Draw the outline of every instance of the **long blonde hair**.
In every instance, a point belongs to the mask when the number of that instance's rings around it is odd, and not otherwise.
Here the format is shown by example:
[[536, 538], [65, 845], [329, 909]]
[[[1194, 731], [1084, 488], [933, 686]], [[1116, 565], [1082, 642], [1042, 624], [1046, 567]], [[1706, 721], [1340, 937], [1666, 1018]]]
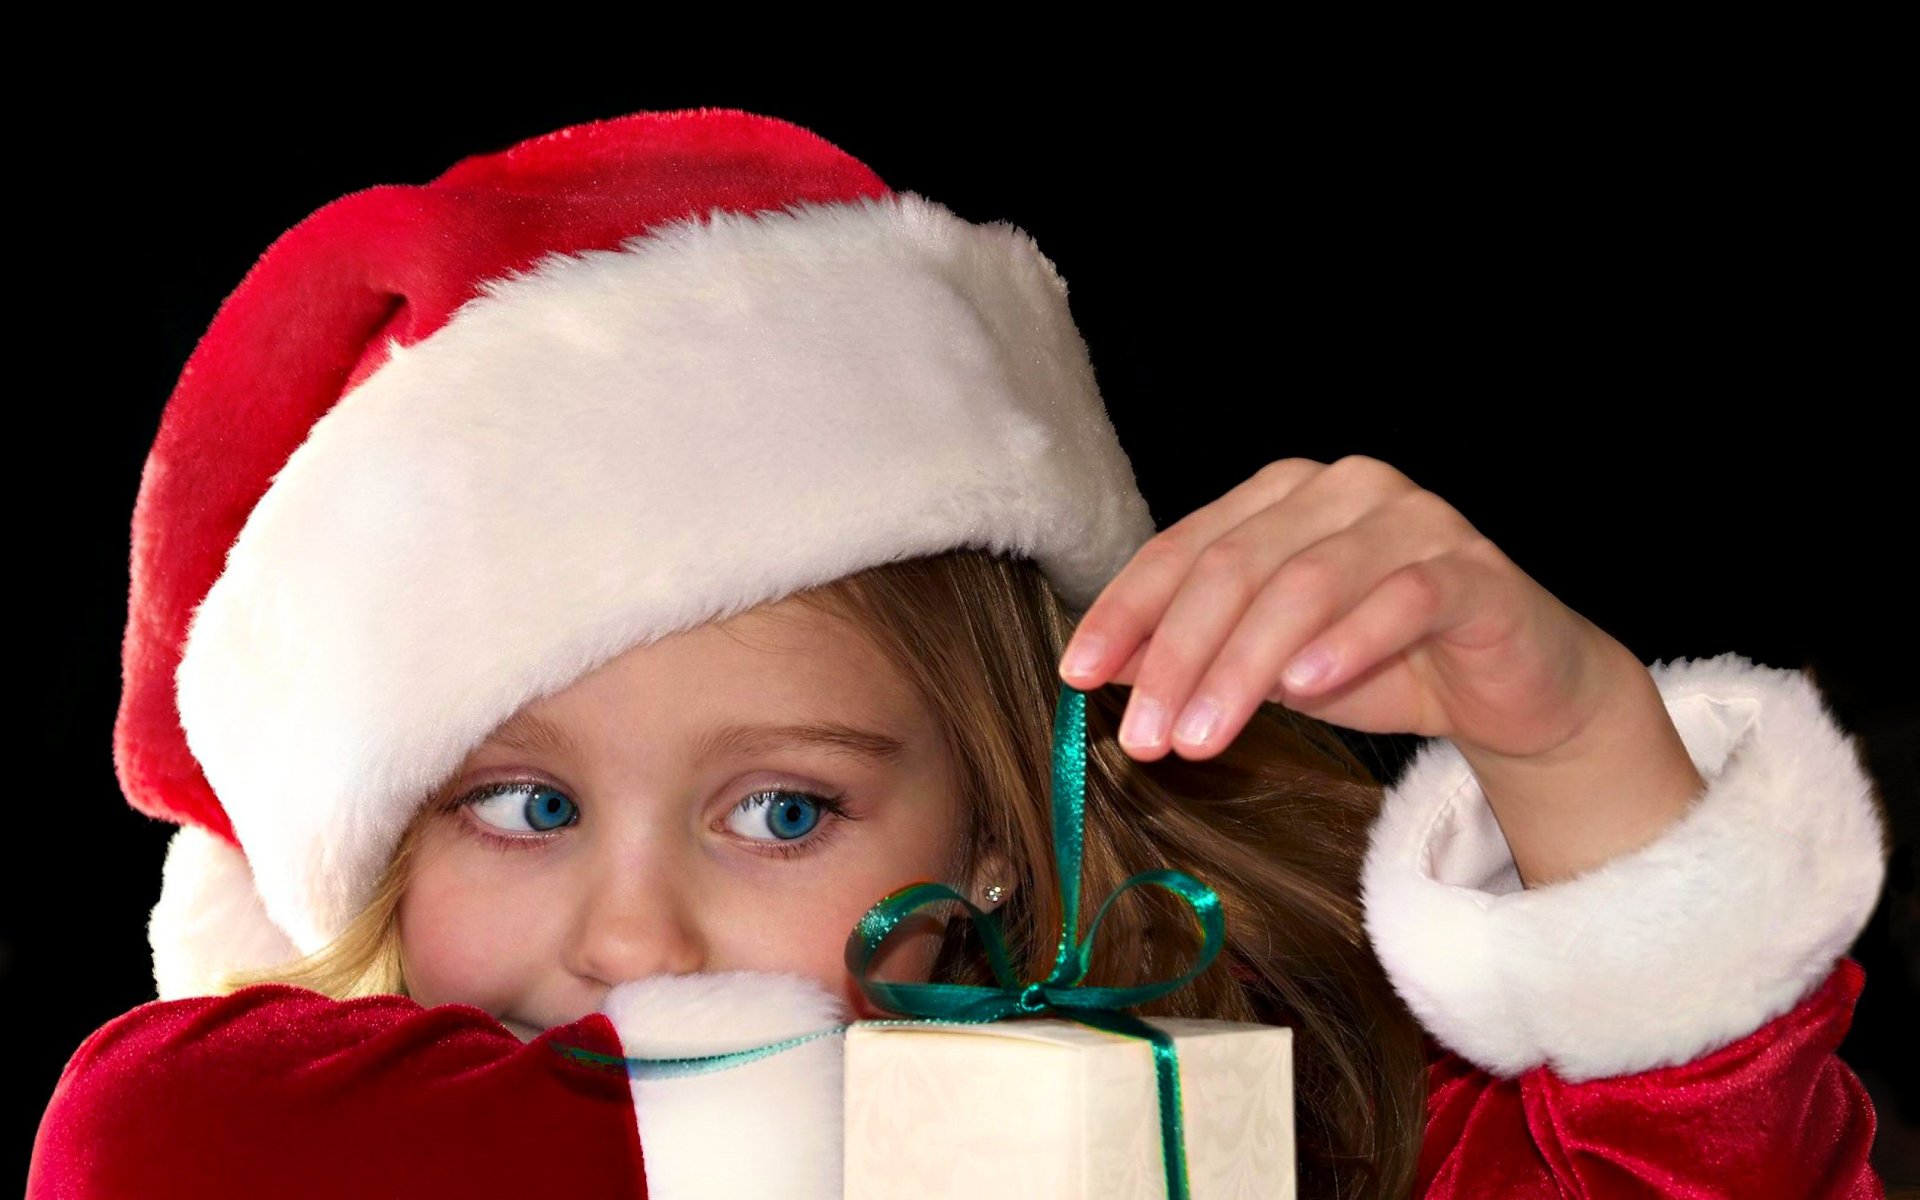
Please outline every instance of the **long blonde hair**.
[[[1190, 985], [1140, 1009], [1144, 1016], [1192, 1016], [1289, 1025], [1294, 1031], [1298, 1192], [1304, 1198], [1401, 1197], [1411, 1191], [1425, 1121], [1426, 1061], [1422, 1029], [1386, 979], [1364, 931], [1358, 882], [1369, 829], [1383, 789], [1329, 725], [1267, 702], [1227, 747], [1209, 760], [1135, 761], [1116, 742], [1127, 689], [1103, 686], [1087, 694], [1086, 832], [1082, 924], [1100, 900], [1134, 873], [1160, 866], [1187, 871], [1213, 887], [1222, 898], [1228, 934], [1224, 952]], [[959, 855], [964, 880], [980, 852], [995, 846], [1014, 864], [1011, 893], [998, 909], [1014, 966], [1024, 980], [1047, 977], [1062, 921], [1049, 818], [1053, 713], [1060, 686], [1056, 666], [1079, 616], [1062, 603], [1034, 562], [985, 550], [965, 548], [876, 566], [796, 595], [818, 611], [855, 622], [916, 688], [943, 730], [974, 833]], [[228, 976], [227, 990], [265, 981], [294, 983], [337, 998], [405, 990], [395, 918], [427, 807], [422, 805], [371, 902], [338, 939], [312, 956], [278, 968]], [[1159, 889], [1135, 888], [1113, 903], [1096, 938], [1088, 984], [1120, 986], [1181, 973], [1199, 948], [1194, 923], [1185, 909]], [[994, 983], [971, 922], [951, 921], [931, 976], [939, 982]]]

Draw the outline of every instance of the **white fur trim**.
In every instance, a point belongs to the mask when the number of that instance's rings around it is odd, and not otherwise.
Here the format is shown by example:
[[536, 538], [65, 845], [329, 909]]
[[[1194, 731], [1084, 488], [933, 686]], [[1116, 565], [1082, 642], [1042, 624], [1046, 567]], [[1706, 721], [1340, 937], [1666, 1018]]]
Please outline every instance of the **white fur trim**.
[[157, 998], [163, 1000], [213, 994], [225, 972], [276, 965], [300, 956], [287, 936], [268, 918], [262, 906], [245, 857], [226, 840], [195, 824], [182, 825], [170, 839], [163, 866], [160, 898], [150, 913], [148, 928]]
[[1828, 975], [1868, 921], [1884, 880], [1887, 850], [1874, 805], [1874, 785], [1811, 681], [1799, 671], [1768, 667], [1728, 653], [1709, 659], [1656, 663], [1650, 668], [1675, 725], [1707, 786], [1688, 812], [1654, 842], [1570, 880], [1524, 890], [1491, 809], [1458, 748], [1443, 738], [1425, 743], [1388, 795], [1371, 835], [1363, 882], [1368, 934], [1396, 989], [1438, 1042], [1497, 1076], [1512, 1077], [1544, 1064], [1569, 1081], [1622, 1075], [1693, 1060], [1751, 1032], [1789, 1009]]
[[528, 701], [556, 692], [630, 648], [882, 562], [971, 544], [1031, 554], [1071, 605], [1085, 606], [1155, 530], [1101, 401], [1060, 277], [1029, 236], [1004, 221], [978, 226], [911, 192], [667, 224], [614, 250], [548, 256], [524, 274], [492, 281], [430, 337], [402, 348], [318, 421], [255, 507], [191, 625], [175, 683], [185, 738], [253, 864], [266, 910], [308, 952], [332, 938], [365, 903], [414, 809], [488, 731]]
[[[711, 1072], [631, 1082], [649, 1195], [657, 1200], [839, 1200], [842, 1191], [843, 1033], [835, 1033], [744, 1064]], [[619, 1032], [625, 1056], [637, 1058], [696, 1057], [753, 1048], [839, 1026], [850, 1020], [842, 1003], [815, 980], [793, 975], [730, 972], [649, 978], [615, 985], [599, 1007]]]

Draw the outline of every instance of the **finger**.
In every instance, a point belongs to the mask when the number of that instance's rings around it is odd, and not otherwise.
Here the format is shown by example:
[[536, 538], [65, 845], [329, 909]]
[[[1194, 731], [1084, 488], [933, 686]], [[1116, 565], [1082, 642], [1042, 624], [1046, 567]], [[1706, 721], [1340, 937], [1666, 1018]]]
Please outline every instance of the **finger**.
[[[1297, 645], [1352, 604], [1382, 576], [1405, 561], [1443, 549], [1455, 529], [1450, 507], [1434, 496], [1431, 504], [1401, 504], [1394, 501], [1419, 492], [1399, 492], [1401, 476], [1355, 478], [1349, 470], [1337, 481], [1331, 467], [1281, 503], [1254, 515], [1202, 552], [1161, 618], [1129, 701], [1119, 740], [1135, 756], [1149, 762], [1165, 752], [1173, 738], [1198, 745], [1210, 740], [1228, 709], [1251, 708], [1277, 671], [1277, 665], [1232, 684], [1231, 696], [1203, 695], [1193, 704], [1195, 690], [1239, 630], [1258, 640], [1274, 628]], [[1329, 520], [1353, 521], [1295, 554], [1299, 540]], [[1277, 612], [1273, 622], [1247, 613], [1262, 595]], [[1269, 651], [1276, 659], [1291, 646]], [[1187, 729], [1175, 732], [1176, 717]]]
[[1384, 505], [1351, 526], [1312, 545], [1278, 567], [1249, 605], [1242, 619], [1188, 693], [1179, 697], [1180, 712], [1172, 733], [1173, 744], [1185, 757], [1207, 757], [1232, 741], [1263, 700], [1289, 701], [1289, 689], [1280, 680], [1285, 667], [1322, 644], [1315, 637], [1357, 606], [1385, 579], [1406, 565], [1444, 552], [1457, 541], [1456, 526], [1435, 506], [1423, 508], [1403, 503]]
[[1218, 499], [1192, 513], [1151, 537], [1105, 586], [1080, 619], [1063, 653], [1060, 674], [1067, 683], [1084, 691], [1113, 681], [1116, 661], [1131, 662], [1136, 649], [1152, 633], [1171, 596], [1190, 569], [1197, 554], [1225, 532], [1285, 497], [1315, 474], [1329, 468], [1309, 459], [1284, 459], [1268, 465]]
[[[1443, 736], [1449, 731], [1446, 714], [1430, 710], [1427, 698], [1440, 690], [1415, 669], [1380, 673], [1370, 680], [1364, 679], [1374, 668], [1408, 655], [1430, 639], [1490, 611], [1505, 611], [1504, 606], [1487, 604], [1489, 589], [1498, 585], [1484, 566], [1465, 555], [1449, 554], [1407, 564], [1386, 577], [1357, 604], [1304, 647], [1296, 662], [1319, 653], [1326, 671], [1310, 682], [1298, 683], [1282, 674], [1287, 706], [1331, 722], [1363, 731]], [[1345, 686], [1356, 681], [1364, 681], [1358, 689]]]
[[[1220, 568], [1231, 572], [1233, 559], [1258, 557], [1269, 563], [1283, 560], [1294, 551], [1350, 523], [1390, 499], [1419, 489], [1408, 478], [1387, 464], [1364, 456], [1349, 456], [1328, 467], [1307, 459], [1286, 459], [1270, 465], [1223, 498], [1199, 510], [1151, 539], [1107, 586], [1082, 617], [1063, 658], [1061, 676], [1083, 690], [1110, 681], [1114, 661], [1129, 658], [1139, 643], [1161, 626], [1174, 599], [1193, 572], [1201, 556], [1230, 536], [1263, 543], [1260, 551], [1231, 546], [1212, 552], [1225, 560]], [[1246, 527], [1274, 507], [1283, 508], [1284, 517], [1268, 519], [1261, 530]]]
[[[1159, 619], [1155, 639], [1139, 671], [1119, 735], [1122, 746], [1142, 761], [1154, 761], [1170, 748], [1177, 713], [1190, 727], [1180, 738], [1207, 740], [1227, 708], [1251, 702], [1268, 684], [1243, 684], [1232, 697], [1205, 697], [1184, 714], [1201, 679], [1235, 631], [1246, 624], [1246, 612], [1278, 570], [1293, 580], [1288, 597], [1303, 639], [1354, 600], [1378, 576], [1408, 556], [1401, 543], [1433, 544], [1441, 526], [1435, 511], [1394, 505], [1411, 485], [1395, 471], [1370, 459], [1351, 467], [1344, 464], [1319, 473], [1278, 504], [1262, 510], [1203, 550]], [[1338, 530], [1304, 553], [1293, 555], [1304, 540], [1331, 524]], [[1358, 525], [1366, 536], [1350, 535]]]
[[1144, 644], [1118, 735], [1121, 745], [1137, 758], [1149, 761], [1166, 754], [1173, 718], [1211, 662], [1243, 618], [1263, 578], [1271, 574], [1272, 565], [1264, 561], [1275, 548], [1247, 542], [1238, 542], [1235, 552], [1245, 556], [1237, 560], [1220, 552], [1229, 543], [1221, 542], [1202, 555], [1176, 595], [1152, 637]]
[[1113, 673], [1108, 683], [1132, 686], [1135, 682], [1139, 668], [1143, 664], [1148, 648], [1152, 645], [1153, 639], [1151, 635], [1136, 649], [1126, 663]]

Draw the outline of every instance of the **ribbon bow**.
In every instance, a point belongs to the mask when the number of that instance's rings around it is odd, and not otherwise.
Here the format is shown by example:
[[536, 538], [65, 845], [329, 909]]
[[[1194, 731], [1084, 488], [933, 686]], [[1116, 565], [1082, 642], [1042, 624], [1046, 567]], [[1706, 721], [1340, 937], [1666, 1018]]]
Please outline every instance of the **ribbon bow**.
[[[1163, 1155], [1169, 1200], [1186, 1200], [1189, 1195], [1175, 1045], [1171, 1036], [1122, 1010], [1156, 999], [1190, 983], [1204, 971], [1224, 945], [1224, 919], [1218, 894], [1188, 874], [1172, 869], [1149, 870], [1129, 878], [1103, 900], [1083, 938], [1077, 935], [1084, 845], [1085, 769], [1085, 692], [1063, 685], [1055, 710], [1051, 807], [1055, 852], [1062, 902], [1061, 932], [1053, 970], [1044, 981], [1021, 983], [1010, 968], [997, 918], [942, 883], [923, 882], [905, 886], [877, 902], [856, 924], [845, 951], [848, 968], [870, 999], [889, 1010], [940, 1021], [974, 1023], [1051, 1012], [1109, 1032], [1141, 1038], [1152, 1043], [1157, 1081]], [[1175, 893], [1193, 909], [1205, 938], [1190, 969], [1178, 977], [1122, 988], [1082, 986], [1097, 928], [1109, 907], [1124, 893], [1137, 886], [1158, 886]], [[908, 914], [929, 904], [949, 900], [963, 904], [979, 931], [999, 986], [877, 981], [866, 977], [870, 961], [883, 940]]]
[[[1010, 968], [998, 919], [944, 884], [925, 882], [906, 885], [876, 902], [852, 929], [846, 948], [846, 966], [875, 1005], [924, 1020], [870, 1021], [862, 1024], [989, 1023], [1003, 1019], [1052, 1012], [1105, 1031], [1151, 1042], [1155, 1068], [1168, 1200], [1189, 1200], [1176, 1048], [1172, 1036], [1122, 1010], [1156, 999], [1190, 983], [1209, 966], [1224, 945], [1224, 919], [1218, 894], [1188, 874], [1172, 869], [1149, 870], [1129, 878], [1103, 900], [1083, 938], [1077, 935], [1084, 845], [1085, 767], [1085, 693], [1064, 684], [1055, 709], [1051, 801], [1055, 856], [1062, 900], [1061, 932], [1053, 970], [1046, 980], [1021, 983]], [[1193, 965], [1178, 977], [1123, 988], [1082, 986], [1097, 929], [1107, 910], [1120, 895], [1137, 886], [1159, 886], [1175, 893], [1193, 909], [1205, 939]], [[981, 934], [998, 986], [890, 982], [867, 978], [868, 967], [881, 942], [911, 913], [929, 904], [951, 900], [963, 904]], [[743, 1064], [850, 1028], [843, 1025], [747, 1050], [689, 1058], [655, 1059], [607, 1056], [578, 1047], [548, 1043], [564, 1055], [584, 1061], [624, 1065], [632, 1078], [661, 1078], [702, 1072]]]

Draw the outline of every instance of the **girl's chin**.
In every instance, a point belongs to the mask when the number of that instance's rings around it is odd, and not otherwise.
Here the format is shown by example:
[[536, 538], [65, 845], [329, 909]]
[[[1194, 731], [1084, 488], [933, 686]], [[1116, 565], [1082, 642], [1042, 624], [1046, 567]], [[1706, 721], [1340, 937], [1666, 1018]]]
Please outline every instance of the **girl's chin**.
[[500, 1022], [523, 1042], [530, 1042], [539, 1036], [543, 1031], [534, 1027], [509, 1018], [500, 1018]]

